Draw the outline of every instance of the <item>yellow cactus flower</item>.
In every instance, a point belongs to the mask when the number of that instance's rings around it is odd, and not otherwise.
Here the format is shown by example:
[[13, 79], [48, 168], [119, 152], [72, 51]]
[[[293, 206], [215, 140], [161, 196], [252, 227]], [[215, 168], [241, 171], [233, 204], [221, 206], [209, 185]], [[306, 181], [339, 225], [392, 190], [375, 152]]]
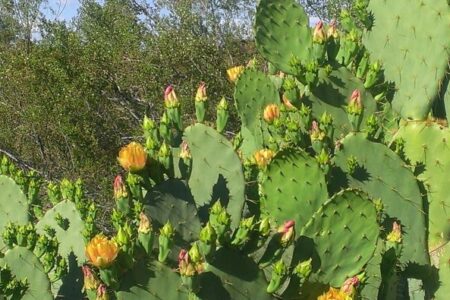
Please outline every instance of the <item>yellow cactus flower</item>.
[[243, 66], [235, 66], [237, 67], [233, 67], [227, 70], [228, 79], [232, 82], [235, 82], [242, 73], [244, 71], [245, 67]]
[[89, 261], [95, 266], [99, 268], [106, 268], [112, 265], [118, 254], [119, 248], [115, 241], [110, 240], [102, 234], [97, 234], [88, 244], [85, 250], [85, 254]]
[[279, 118], [280, 114], [280, 111], [278, 106], [274, 104], [270, 104], [269, 106], [268, 104], [264, 110], [263, 116], [265, 121], [270, 124], [276, 119]]
[[317, 300], [353, 300], [353, 298], [347, 294], [342, 291], [338, 290], [339, 289], [330, 288], [329, 291], [328, 291], [317, 298]]
[[143, 146], [136, 142], [132, 142], [121, 149], [119, 153], [118, 160], [120, 165], [126, 170], [132, 172], [136, 172], [142, 170], [145, 166], [147, 162], [147, 154], [144, 149]]
[[271, 150], [267, 149], [263, 149], [258, 151], [254, 154], [254, 157], [255, 161], [259, 168], [265, 168], [270, 162], [275, 155], [275, 153]]

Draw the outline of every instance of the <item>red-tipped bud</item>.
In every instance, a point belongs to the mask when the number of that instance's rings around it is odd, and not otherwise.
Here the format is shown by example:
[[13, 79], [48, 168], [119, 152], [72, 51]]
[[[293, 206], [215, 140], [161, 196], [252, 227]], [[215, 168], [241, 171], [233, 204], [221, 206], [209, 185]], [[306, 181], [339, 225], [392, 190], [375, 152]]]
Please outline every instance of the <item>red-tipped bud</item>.
[[197, 90], [195, 98], [195, 101], [200, 102], [205, 102], [207, 99], [206, 87], [206, 83], [205, 82], [201, 82]]
[[325, 33], [323, 27], [323, 23], [324, 22], [320, 21], [316, 24], [313, 34], [313, 41], [316, 43], [322, 44], [326, 39]]
[[108, 295], [106, 286], [104, 284], [100, 284], [97, 290], [96, 300], [107, 300], [109, 299], [109, 295]]
[[350, 296], [353, 296], [355, 292], [355, 290], [358, 286], [360, 284], [360, 280], [357, 276], [353, 276], [353, 277], [347, 279], [344, 283], [341, 288], [341, 291]]
[[114, 185], [113, 183], [114, 191], [114, 198], [117, 200], [127, 197], [127, 192], [126, 187], [124, 183], [123, 179], [121, 175], [117, 175], [114, 180]]
[[281, 239], [280, 241], [283, 246], [287, 246], [294, 238], [295, 230], [294, 232], [295, 222], [294, 220], [288, 220], [290, 221], [286, 221], [278, 230], [278, 233], [281, 233]]
[[166, 108], [171, 108], [179, 106], [179, 102], [172, 85], [170, 85], [165, 89], [164, 96], [164, 100]]
[[351, 95], [347, 109], [348, 113], [355, 115], [358, 115], [362, 113], [363, 106], [362, 103], [361, 94], [359, 90], [354, 90]]
[[99, 285], [100, 283], [90, 267], [86, 265], [84, 265], [83, 267], [82, 265], [82, 270], [84, 277], [84, 290], [90, 290], [95, 291]]
[[387, 241], [398, 243], [401, 243], [402, 239], [401, 225], [395, 221], [394, 222], [392, 231], [388, 234], [387, 239]]
[[329, 25], [327, 32], [327, 36], [328, 38], [332, 38], [337, 39], [339, 36], [339, 34], [337, 30], [336, 20], [334, 18]]

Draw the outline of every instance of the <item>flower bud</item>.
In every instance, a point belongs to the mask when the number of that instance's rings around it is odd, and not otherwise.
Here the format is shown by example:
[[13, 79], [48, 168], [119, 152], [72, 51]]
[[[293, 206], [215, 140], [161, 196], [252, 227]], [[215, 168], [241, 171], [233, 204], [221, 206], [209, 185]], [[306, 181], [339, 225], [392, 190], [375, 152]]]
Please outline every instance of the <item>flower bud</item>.
[[270, 124], [272, 124], [275, 120], [279, 118], [280, 114], [280, 111], [277, 105], [273, 104], [270, 104], [269, 106], [268, 104], [264, 110], [263, 116], [265, 121]]
[[142, 128], [144, 132], [151, 132], [154, 128], [155, 130], [155, 125], [154, 121], [146, 116], [145, 115], [143, 120], [142, 127]]
[[215, 242], [217, 237], [214, 229], [213, 226], [211, 226], [210, 222], [207, 222], [205, 226], [201, 230], [199, 236], [200, 241], [207, 243], [211, 243]]
[[121, 175], [117, 175], [114, 180], [113, 189], [114, 187], [114, 196], [115, 200], [118, 200], [122, 198], [126, 198], [128, 195], [123, 179]]
[[402, 238], [401, 225], [395, 221], [394, 221], [392, 230], [387, 236], [387, 241], [395, 243], [400, 243], [402, 242]]
[[324, 22], [320, 21], [316, 24], [313, 34], [313, 42], [320, 44], [324, 43], [326, 39], [325, 33], [323, 27], [323, 23]]
[[118, 160], [120, 165], [126, 170], [132, 172], [137, 172], [143, 169], [147, 162], [147, 154], [141, 144], [135, 142], [131, 142], [131, 143], [121, 149], [119, 153]]
[[283, 247], [285, 247], [294, 239], [295, 231], [294, 226], [295, 228], [295, 221], [291, 220], [290, 221], [286, 221], [278, 230], [278, 233], [282, 233], [281, 234], [280, 242]]
[[255, 151], [254, 158], [255, 162], [257, 166], [261, 169], [263, 169], [267, 167], [267, 166], [271, 161], [275, 155], [275, 154], [272, 150], [268, 149], [263, 149], [256, 152]]
[[318, 122], [314, 120], [312, 123], [310, 133], [311, 141], [322, 141], [325, 137], [326, 136], [325, 132], [324, 132], [320, 130]]
[[97, 290], [98, 285], [99, 287], [100, 282], [89, 266], [85, 265], [81, 267], [83, 268], [82, 269], [84, 277], [84, 284], [83, 289], [86, 290]]
[[139, 226], [138, 231], [140, 233], [142, 233], [146, 234], [152, 231], [152, 225], [150, 220], [148, 216], [143, 212], [141, 212], [139, 216], [140, 218]]
[[347, 279], [342, 286], [340, 290], [346, 294], [350, 296], [352, 296], [355, 294], [357, 286], [358, 287], [360, 283], [360, 282], [359, 278], [357, 276], [353, 276], [353, 277]]
[[172, 85], [169, 85], [165, 90], [164, 95], [164, 99], [165, 107], [167, 108], [171, 108], [178, 107], [180, 104], [178, 99], [175, 93], [174, 89]]
[[202, 262], [203, 258], [199, 250], [199, 248], [197, 242], [194, 242], [192, 245], [190, 250], [189, 251], [189, 257], [190, 257], [192, 262], [195, 263], [197, 263]]
[[296, 267], [295, 266], [294, 272], [296, 275], [303, 279], [307, 279], [311, 273], [312, 271], [312, 259], [310, 258], [311, 259], [301, 262], [300, 261]]
[[100, 284], [98, 287], [97, 291], [96, 300], [109, 300], [109, 297], [106, 286], [104, 284]]
[[206, 91], [206, 83], [204, 82], [200, 82], [200, 84], [198, 88], [196, 93], [195, 100], [197, 102], [204, 102], [208, 99]]
[[285, 264], [281, 258], [280, 260], [273, 265], [272, 274], [271, 279], [268, 286], [266, 290], [269, 293], [273, 293], [277, 291], [279, 289], [283, 282], [287, 274], [287, 268]]
[[182, 141], [180, 148], [181, 148], [180, 151], [179, 157], [185, 160], [191, 159], [191, 155], [188, 143], [184, 140]]
[[269, 217], [264, 217], [261, 221], [259, 225], [259, 232], [261, 236], [268, 236], [270, 232], [271, 228], [270, 224], [270, 220]]
[[245, 70], [244, 66], [235, 66], [237, 67], [233, 67], [227, 70], [228, 79], [232, 82], [235, 82], [238, 78], [243, 72]]
[[327, 32], [327, 37], [330, 38], [337, 39], [339, 38], [339, 34], [337, 28], [336, 21], [334, 18], [329, 25]]
[[167, 221], [167, 222], [160, 230], [160, 234], [162, 235], [170, 238], [174, 236], [174, 229], [170, 222], [171, 221]]
[[351, 95], [347, 109], [348, 114], [359, 115], [363, 112], [362, 111], [363, 108], [361, 98], [361, 94], [359, 90], [354, 90]]

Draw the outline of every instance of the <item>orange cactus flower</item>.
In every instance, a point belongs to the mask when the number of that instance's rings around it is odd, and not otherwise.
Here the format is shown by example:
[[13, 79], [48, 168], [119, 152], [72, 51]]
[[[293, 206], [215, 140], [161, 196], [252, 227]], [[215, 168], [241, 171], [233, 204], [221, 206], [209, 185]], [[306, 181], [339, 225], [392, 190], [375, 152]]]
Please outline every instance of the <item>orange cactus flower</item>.
[[235, 82], [244, 70], [245, 69], [244, 66], [235, 66], [237, 67], [233, 67], [227, 70], [228, 79], [232, 82]]
[[120, 165], [126, 170], [132, 172], [136, 172], [142, 170], [145, 166], [147, 162], [147, 154], [144, 149], [143, 146], [136, 142], [132, 142], [121, 149], [119, 153], [118, 160]]
[[338, 290], [339, 289], [330, 288], [329, 291], [328, 291], [317, 298], [317, 300], [352, 300], [352, 297], [342, 291]]
[[265, 121], [270, 124], [276, 119], [279, 118], [280, 114], [280, 111], [278, 106], [274, 104], [270, 104], [269, 106], [268, 104], [264, 110], [264, 112], [263, 116]]
[[102, 234], [97, 234], [88, 244], [85, 250], [85, 254], [89, 261], [95, 266], [99, 268], [106, 268], [112, 265], [118, 254], [119, 248], [115, 241], [110, 240]]
[[254, 159], [256, 163], [259, 168], [265, 168], [270, 162], [275, 155], [275, 154], [272, 150], [268, 149], [264, 149], [257, 151], [254, 155]]

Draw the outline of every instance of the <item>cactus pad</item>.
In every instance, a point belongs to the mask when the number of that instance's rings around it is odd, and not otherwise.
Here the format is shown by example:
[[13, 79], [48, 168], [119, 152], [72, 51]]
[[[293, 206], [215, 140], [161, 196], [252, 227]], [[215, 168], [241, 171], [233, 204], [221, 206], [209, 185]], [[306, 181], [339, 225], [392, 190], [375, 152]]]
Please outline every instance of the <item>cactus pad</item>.
[[[84, 230], [84, 223], [74, 203], [70, 201], [64, 200], [45, 213], [47, 214], [36, 224], [36, 229], [39, 234], [45, 234], [44, 228], [48, 226], [55, 229], [57, 239], [60, 244], [58, 250], [62, 257], [68, 257], [72, 251], [77, 258], [77, 262], [80, 267], [85, 262], [85, 252], [83, 232]], [[64, 228], [59, 225], [56, 220], [56, 216], [60, 216], [63, 220], [67, 221], [68, 227]]]
[[231, 226], [236, 228], [239, 224], [245, 200], [245, 182], [241, 162], [231, 143], [223, 136], [213, 129], [202, 124], [198, 124], [188, 127], [185, 131], [185, 137], [192, 155], [192, 168], [191, 175], [189, 179], [189, 185], [196, 204], [199, 207], [209, 204], [212, 200], [213, 190], [221, 176], [226, 183], [226, 191], [219, 195], [222, 200], [229, 199], [227, 206], [227, 210], [231, 217]]
[[309, 25], [309, 19], [301, 6], [293, 0], [261, 0], [257, 8], [255, 23], [255, 35], [257, 48], [264, 58], [265, 58], [283, 72], [297, 75], [298, 71], [295, 65], [296, 62], [306, 61], [309, 57], [309, 50], [312, 46], [312, 37]]
[[194, 241], [198, 236], [201, 226], [196, 206], [189, 191], [184, 182], [176, 179], [171, 179], [160, 184], [147, 193], [146, 198], [145, 212], [151, 217], [152, 221], [157, 222], [156, 227], [162, 226], [169, 220], [175, 230], [175, 232], [183, 241], [188, 242]]
[[280, 102], [278, 91], [270, 79], [263, 73], [254, 69], [247, 69], [239, 78], [235, 89], [234, 96], [238, 113], [242, 123], [243, 130], [246, 134], [243, 139], [244, 146], [242, 147], [245, 157], [251, 156], [257, 150], [261, 149], [263, 145], [262, 119], [264, 108], [270, 104], [279, 104]]
[[[342, 142], [342, 150], [337, 152], [335, 158], [335, 164], [344, 172], [349, 173], [348, 166], [348, 160], [352, 157], [357, 160], [358, 167], [354, 175], [347, 175], [348, 186], [365, 191], [373, 199], [381, 199], [384, 205], [384, 209], [389, 218], [395, 218], [400, 220], [403, 232], [403, 251], [399, 261], [403, 264], [410, 262], [426, 265], [429, 261], [426, 244], [426, 221], [421, 194], [414, 174], [396, 154], [384, 145], [372, 142], [366, 139], [364, 134], [349, 134]], [[345, 176], [341, 173], [334, 177], [335, 181]]]
[[39, 259], [30, 251], [26, 248], [22, 247], [15, 247], [15, 248], [8, 250], [1, 262], [7, 265], [13, 275], [19, 280], [27, 279], [27, 290], [21, 300], [52, 300], [53, 296], [51, 291], [49, 279]]
[[299, 231], [328, 198], [325, 176], [315, 159], [302, 152], [289, 149], [278, 153], [269, 165], [267, 171], [265, 178], [261, 185], [262, 192], [265, 196], [261, 203], [262, 207], [262, 211], [274, 218], [279, 225], [288, 220], [294, 220], [296, 223], [296, 230]]
[[404, 143], [403, 151], [408, 159], [415, 165], [419, 164], [424, 166], [424, 170], [417, 178], [423, 182], [428, 194], [429, 210], [429, 246], [431, 251], [442, 246], [442, 244], [450, 241], [450, 195], [448, 192], [448, 173], [450, 169], [450, 129], [441, 127], [437, 124], [428, 122], [409, 122], [400, 128], [397, 137], [403, 139]]
[[[11, 222], [15, 223], [19, 225], [23, 225], [27, 224], [29, 220], [28, 205], [27, 198], [18, 185], [10, 178], [0, 174], [0, 235], [7, 223]], [[4, 244], [0, 237], [0, 248], [3, 248]]]
[[[380, 229], [377, 220], [377, 213], [374, 205], [367, 197], [359, 192], [347, 190], [339, 193], [319, 209], [305, 227], [301, 230], [301, 235], [313, 239], [314, 243], [314, 249], [317, 255], [313, 255], [313, 269], [315, 269], [315, 273], [311, 275], [310, 281], [317, 281], [337, 287], [341, 286], [346, 279], [359, 273], [372, 256], [375, 250]], [[303, 251], [301, 242], [298, 243], [299, 251]]]
[[447, 0], [371, 0], [369, 5], [374, 17], [374, 26], [366, 35], [364, 43], [371, 54], [373, 60], [378, 60], [382, 62], [386, 79], [396, 83], [397, 92], [393, 101], [393, 107], [406, 119], [423, 120], [428, 115], [433, 101], [438, 94], [447, 69], [450, 52], [450, 7]]

